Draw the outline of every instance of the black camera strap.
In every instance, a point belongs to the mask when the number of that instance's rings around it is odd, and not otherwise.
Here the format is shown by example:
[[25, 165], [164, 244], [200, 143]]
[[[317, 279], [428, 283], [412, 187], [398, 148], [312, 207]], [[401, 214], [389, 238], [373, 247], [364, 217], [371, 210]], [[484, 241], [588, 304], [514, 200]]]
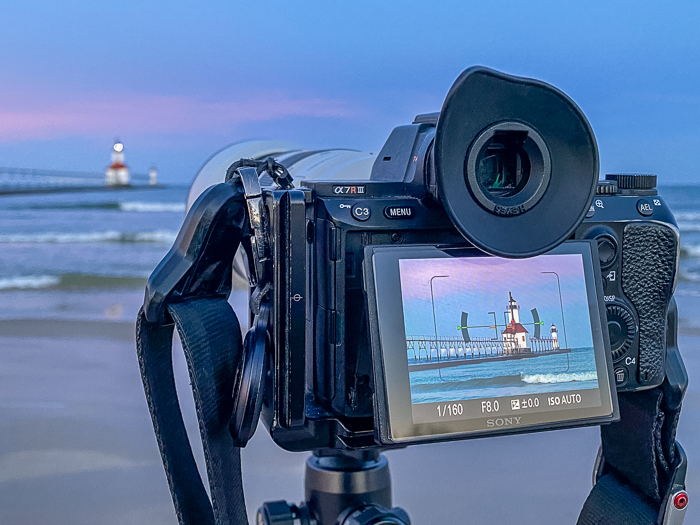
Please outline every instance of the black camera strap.
[[676, 433], [682, 402], [688, 383], [688, 377], [677, 344], [678, 315], [675, 301], [671, 300], [667, 316], [665, 378], [661, 386], [647, 391], [618, 394], [621, 421], [601, 427], [601, 446], [594, 476], [594, 486], [579, 516], [578, 525], [622, 524], [627, 525], [679, 525], [683, 520], [688, 499], [685, 489], [687, 458], [681, 446], [676, 441]]
[[[239, 322], [227, 300], [230, 294], [232, 260], [240, 244], [250, 235], [245, 194], [240, 182], [216, 185], [206, 190], [188, 213], [174, 245], [150, 277], [146, 291], [146, 299], [137, 319], [137, 349], [143, 384], [177, 516], [181, 525], [242, 525], [248, 523], [242, 488], [240, 452], [229, 431], [233, 402], [233, 387], [242, 357], [243, 347]], [[179, 406], [172, 367], [172, 339], [175, 326], [177, 328], [186, 359], [192, 387], [211, 493], [210, 501], [198, 472]]]
[[675, 523], [667, 520], [682, 509], [668, 508], [674, 505], [674, 496], [683, 491], [685, 472], [685, 455], [674, 439], [681, 406], [671, 407], [665, 405], [664, 388], [632, 393], [621, 393], [619, 397], [621, 418], [620, 422], [601, 427], [602, 444], [595, 484], [584, 505], [578, 521], [579, 525], [621, 524], [628, 525], [656, 525]]
[[[292, 179], [287, 170], [272, 159], [261, 161], [242, 159], [228, 170], [225, 183], [209, 187], [192, 206], [170, 251], [149, 278], [144, 305], [139, 313], [136, 328], [137, 351], [145, 393], [178, 520], [181, 525], [248, 525], [243, 491], [240, 451], [255, 430], [261, 401], [250, 389], [252, 371], [264, 377], [265, 343], [269, 311], [266, 297], [270, 289], [265, 277], [269, 248], [266, 236], [266, 217], [258, 175], [264, 171], [282, 188], [291, 188]], [[192, 387], [211, 495], [210, 500], [198, 471], [179, 406], [172, 365], [172, 340], [176, 326], [182, 344]], [[233, 258], [240, 245], [245, 249], [250, 263], [251, 309], [255, 315], [252, 335], [243, 344], [239, 321], [229, 303]], [[232, 415], [242, 429], [230, 429]]]
[[172, 366], [172, 348], [173, 324], [149, 323], [143, 311], [139, 313], [137, 324], [137, 348], [144, 387], [176, 513], [181, 525], [240, 525], [248, 523], [244, 500], [239, 448], [235, 446], [229, 431], [229, 422], [231, 415], [233, 384], [241, 354], [242, 344], [239, 324], [235, 314], [225, 299], [201, 298], [167, 305], [167, 310], [177, 328], [186, 358], [195, 404], [211, 493], [211, 503], [205, 490], [195, 462], [185, 428], [177, 397]]

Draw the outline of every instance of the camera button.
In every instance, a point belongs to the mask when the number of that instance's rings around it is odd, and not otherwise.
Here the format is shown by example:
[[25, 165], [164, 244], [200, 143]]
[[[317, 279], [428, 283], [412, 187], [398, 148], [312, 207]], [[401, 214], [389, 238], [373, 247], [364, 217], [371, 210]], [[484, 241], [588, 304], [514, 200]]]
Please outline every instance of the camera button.
[[621, 367], [614, 369], [614, 371], [615, 381], [617, 386], [623, 386], [627, 381], [628, 377], [628, 373], [626, 369]]
[[598, 246], [599, 259], [602, 267], [606, 267], [611, 264], [614, 260], [616, 256], [617, 248], [616, 243], [613, 239], [608, 236], [601, 236], [596, 239]]
[[648, 199], [639, 199], [637, 202], [637, 209], [639, 213], [643, 216], [651, 216], [653, 213], [653, 207], [652, 202]]
[[388, 206], [384, 208], [384, 214], [386, 218], [393, 219], [410, 219], [415, 216], [415, 212], [413, 206]]
[[586, 214], [585, 218], [588, 219], [592, 218], [595, 214], [595, 208], [592, 204], [589, 208], [589, 209]]
[[354, 218], [359, 221], [365, 221], [369, 219], [371, 215], [371, 211], [368, 205], [362, 204], [354, 204], [351, 210], [351, 213]]

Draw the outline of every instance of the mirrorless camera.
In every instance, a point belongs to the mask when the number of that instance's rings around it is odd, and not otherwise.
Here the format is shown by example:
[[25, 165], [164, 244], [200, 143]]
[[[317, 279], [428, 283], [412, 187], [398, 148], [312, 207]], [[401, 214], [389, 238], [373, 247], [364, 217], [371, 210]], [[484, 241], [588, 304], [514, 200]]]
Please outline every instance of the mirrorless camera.
[[269, 369], [263, 385], [262, 418], [276, 444], [288, 450], [361, 449], [607, 423], [619, 419], [616, 391], [633, 391], [660, 386], [665, 374], [667, 315], [677, 272], [679, 236], [674, 218], [655, 188], [655, 175], [609, 175], [599, 183], [597, 142], [583, 113], [567, 95], [545, 83], [477, 67], [466, 70], [454, 83], [439, 113], [420, 115], [410, 124], [394, 129], [378, 155], [345, 150], [304, 151], [285, 144], [268, 142], [240, 143], [221, 151], [205, 164], [192, 187], [191, 202], [239, 157], [273, 158], [287, 169], [298, 184], [294, 189], [275, 189], [268, 175], [262, 175], [265, 227], [271, 253], [267, 261], [271, 313], [265, 345]]
[[[378, 154], [341, 150], [306, 151], [280, 142], [244, 142], [222, 149], [204, 164], [190, 189], [189, 211], [175, 244], [150, 277], [137, 325], [137, 351], [146, 394], [179, 522], [247, 523], [239, 456], [262, 418], [276, 444], [290, 451], [314, 451], [305, 468], [305, 503], [267, 502], [258, 510], [257, 523], [370, 525], [411, 523], [405, 511], [392, 507], [388, 463], [381, 450], [413, 444], [612, 423], [603, 427], [594, 487], [581, 512], [582, 523], [609, 522], [609, 508], [636, 514], [649, 511], [649, 523], [681, 523], [687, 503], [685, 455], [674, 437], [687, 377], [676, 343], [677, 312], [672, 298], [679, 256], [679, 232], [673, 216], [657, 192], [654, 175], [608, 175], [599, 182], [597, 145], [587, 118], [568, 96], [546, 83], [478, 67], [467, 69], [452, 86], [439, 113], [420, 115], [410, 124], [394, 129]], [[210, 483], [211, 502], [198, 475], [177, 401], [171, 359], [173, 326], [177, 327], [187, 360]], [[238, 319], [228, 302], [232, 287], [232, 265], [249, 284], [249, 329], [242, 340]]]

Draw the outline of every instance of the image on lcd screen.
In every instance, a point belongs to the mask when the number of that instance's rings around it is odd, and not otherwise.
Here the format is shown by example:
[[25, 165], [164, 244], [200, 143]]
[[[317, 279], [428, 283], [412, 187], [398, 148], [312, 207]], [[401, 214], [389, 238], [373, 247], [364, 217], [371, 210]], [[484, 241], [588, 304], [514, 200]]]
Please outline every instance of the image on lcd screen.
[[581, 254], [545, 255], [520, 261], [490, 257], [418, 259], [400, 259], [399, 264], [411, 398], [415, 411], [421, 404], [563, 392], [581, 392], [599, 388], [583, 263]]

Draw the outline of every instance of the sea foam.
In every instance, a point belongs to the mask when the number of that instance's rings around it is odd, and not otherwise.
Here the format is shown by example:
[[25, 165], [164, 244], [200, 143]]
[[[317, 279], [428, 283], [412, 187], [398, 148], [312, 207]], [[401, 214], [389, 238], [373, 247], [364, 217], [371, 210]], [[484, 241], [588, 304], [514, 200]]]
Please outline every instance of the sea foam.
[[122, 211], [129, 212], [177, 212], [184, 213], [186, 210], [186, 204], [173, 202], [166, 203], [150, 202], [120, 202], [119, 207]]
[[60, 283], [60, 277], [45, 275], [40, 275], [38, 276], [23, 276], [4, 278], [0, 278], [0, 290], [25, 289], [39, 289], [54, 286]]
[[521, 379], [524, 383], [533, 384], [542, 384], [561, 383], [576, 382], [596, 380], [597, 378], [597, 374], [594, 370], [589, 372], [579, 373], [542, 374], [536, 374], [532, 375], [522, 374]]
[[47, 232], [38, 233], [16, 234], [6, 234], [0, 235], [0, 243], [46, 243], [53, 244], [76, 243], [153, 243], [172, 244], [177, 236], [177, 232], [172, 230], [159, 230], [143, 232], [122, 232], [110, 230], [101, 232], [69, 233]]

